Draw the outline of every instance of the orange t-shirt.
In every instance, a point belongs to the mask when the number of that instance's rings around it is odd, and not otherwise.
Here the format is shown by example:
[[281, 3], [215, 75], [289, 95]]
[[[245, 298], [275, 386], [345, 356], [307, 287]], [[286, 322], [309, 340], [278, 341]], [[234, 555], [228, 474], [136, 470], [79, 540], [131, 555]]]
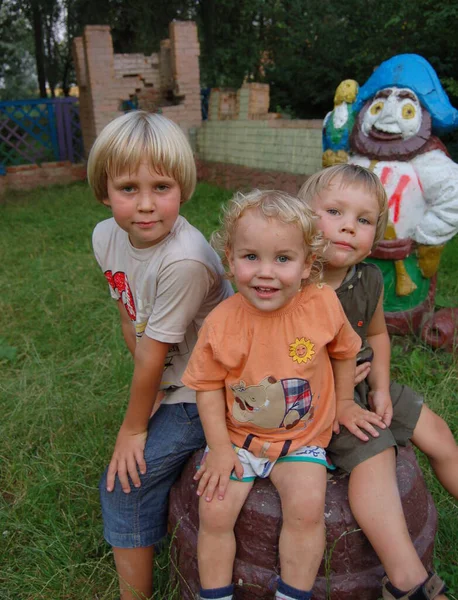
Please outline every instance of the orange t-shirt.
[[248, 303], [242, 295], [236, 294], [216, 307], [205, 320], [182, 380], [185, 385], [197, 391], [209, 391], [225, 388], [227, 426], [232, 443], [249, 450], [255, 455], [273, 460], [305, 445], [327, 446], [331, 437], [336, 405], [333, 374], [330, 359], [346, 359], [355, 357], [362, 342], [349, 323], [334, 291], [325, 284], [309, 284], [284, 307], [274, 312], [263, 312]]

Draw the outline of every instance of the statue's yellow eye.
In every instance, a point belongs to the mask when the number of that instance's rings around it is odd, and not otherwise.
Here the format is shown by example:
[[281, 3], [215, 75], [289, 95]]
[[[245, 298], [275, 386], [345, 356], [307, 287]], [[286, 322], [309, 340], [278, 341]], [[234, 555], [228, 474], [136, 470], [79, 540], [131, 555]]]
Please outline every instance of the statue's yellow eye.
[[405, 119], [410, 119], [414, 118], [416, 114], [416, 110], [415, 106], [410, 103], [406, 103], [402, 108], [402, 117]]
[[372, 105], [370, 109], [370, 113], [373, 115], [376, 115], [380, 113], [383, 108], [384, 104], [383, 102], [379, 101]]

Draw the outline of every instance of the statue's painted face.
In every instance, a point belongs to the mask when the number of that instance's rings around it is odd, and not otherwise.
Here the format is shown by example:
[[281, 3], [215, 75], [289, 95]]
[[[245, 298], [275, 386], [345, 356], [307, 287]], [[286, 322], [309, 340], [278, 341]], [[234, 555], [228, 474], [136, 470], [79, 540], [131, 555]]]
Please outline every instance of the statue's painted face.
[[431, 138], [431, 116], [425, 107], [421, 106], [417, 96], [412, 90], [405, 88], [388, 87], [381, 90], [372, 98], [368, 100], [356, 117], [355, 125], [351, 135], [351, 145], [353, 152], [366, 156], [373, 160], [409, 160], [419, 152]]
[[407, 140], [419, 133], [422, 123], [422, 109], [415, 93], [409, 88], [384, 88], [376, 94], [365, 112], [361, 128], [364, 135], [382, 141], [388, 141], [397, 139]]

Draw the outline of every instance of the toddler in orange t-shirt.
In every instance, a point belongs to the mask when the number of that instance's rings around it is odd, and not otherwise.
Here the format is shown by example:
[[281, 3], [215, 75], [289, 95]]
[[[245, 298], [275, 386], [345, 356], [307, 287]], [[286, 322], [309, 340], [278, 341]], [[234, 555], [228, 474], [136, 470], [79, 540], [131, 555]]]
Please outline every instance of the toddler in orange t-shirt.
[[330, 441], [338, 403], [341, 424], [345, 424], [345, 406], [349, 408], [348, 418], [371, 433], [373, 423], [380, 426], [380, 416], [362, 409], [355, 414], [353, 398], [355, 359], [361, 341], [347, 320], [335, 293], [330, 287], [319, 282], [323, 241], [316, 228], [314, 213], [296, 198], [282, 192], [255, 190], [247, 195], [236, 194], [225, 211], [222, 229], [214, 235], [213, 242], [223, 254], [239, 292], [215, 308], [206, 319], [182, 380], [185, 385], [197, 391], [197, 403], [207, 442], [206, 454], [197, 474], [200, 518], [198, 557], [202, 599], [230, 600], [233, 594], [232, 575], [235, 548], [234, 525], [256, 477], [270, 477], [281, 497], [283, 520], [280, 541], [281, 577], [275, 599], [309, 600], [324, 550], [324, 504], [326, 485], [326, 447]]

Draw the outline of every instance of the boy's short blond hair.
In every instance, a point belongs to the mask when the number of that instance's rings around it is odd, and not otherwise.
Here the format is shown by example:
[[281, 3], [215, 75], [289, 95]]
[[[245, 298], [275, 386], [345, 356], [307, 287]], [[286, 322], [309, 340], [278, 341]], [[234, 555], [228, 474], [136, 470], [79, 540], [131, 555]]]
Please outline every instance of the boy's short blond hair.
[[232, 250], [238, 221], [246, 210], [258, 210], [265, 219], [277, 219], [284, 223], [290, 223], [297, 224], [302, 231], [304, 245], [307, 259], [315, 256], [310, 275], [306, 282], [320, 281], [323, 267], [323, 254], [326, 244], [321, 232], [316, 229], [317, 217], [311, 209], [296, 197], [281, 191], [255, 189], [245, 194], [237, 192], [222, 210], [221, 223], [221, 228], [212, 234], [211, 244], [220, 255], [227, 270], [229, 266], [226, 254]]
[[196, 183], [196, 168], [192, 150], [184, 133], [179, 126], [163, 116], [139, 110], [127, 113], [116, 118], [105, 127], [97, 138], [89, 154], [87, 169], [88, 181], [98, 201], [102, 202], [108, 197], [107, 186], [107, 178], [118, 176], [127, 170], [134, 174], [142, 163], [146, 163], [153, 170], [165, 176], [171, 177], [179, 184], [181, 193], [181, 203], [186, 202], [193, 194]]
[[362, 186], [371, 194], [375, 195], [379, 208], [379, 215], [377, 220], [375, 236], [373, 246], [374, 247], [383, 239], [388, 221], [388, 202], [385, 190], [377, 175], [365, 168], [358, 165], [350, 164], [339, 164], [322, 170], [309, 177], [298, 192], [298, 197], [309, 205], [318, 197], [322, 191], [327, 189], [335, 179], [340, 178], [341, 184], [345, 187], [349, 185], [355, 185]]

